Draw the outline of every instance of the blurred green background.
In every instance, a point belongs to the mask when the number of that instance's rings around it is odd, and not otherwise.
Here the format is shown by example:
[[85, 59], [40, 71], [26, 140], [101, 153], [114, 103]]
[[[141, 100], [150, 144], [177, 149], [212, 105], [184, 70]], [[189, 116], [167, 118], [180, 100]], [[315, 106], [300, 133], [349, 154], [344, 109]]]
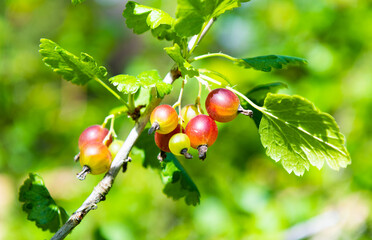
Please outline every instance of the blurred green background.
[[[195, 53], [222, 51], [237, 57], [248, 57], [271, 54], [291, 55], [306, 58], [309, 63], [306, 67], [265, 73], [241, 69], [222, 59], [208, 59], [198, 65], [216, 70], [226, 75], [242, 93], [259, 84], [280, 81], [290, 86], [283, 93], [301, 95], [315, 103], [320, 109], [333, 115], [347, 139], [347, 146], [352, 158], [352, 165], [336, 173], [326, 166], [320, 171], [313, 167], [302, 177], [290, 176], [281, 165], [266, 157], [253, 121], [241, 116], [229, 123], [219, 125], [219, 138], [211, 149], [205, 162], [197, 160], [181, 160], [201, 192], [201, 203], [198, 207], [187, 206], [183, 200], [173, 201], [162, 193], [162, 184], [157, 170], [143, 168], [141, 162], [131, 162], [128, 173], [119, 175], [106, 201], [100, 203], [97, 210], [91, 212], [67, 239], [249, 239], [372, 239], [371, 191], [372, 185], [372, 49], [372, 2], [368, 0], [253, 0], [241, 8], [220, 16]], [[158, 69], [163, 77], [172, 65], [172, 61], [162, 49], [170, 43], [153, 39], [150, 33], [138, 36], [126, 28], [122, 14], [126, 1], [112, 0], [88, 0], [82, 5], [72, 6], [68, 0], [0, 0], [0, 239], [49, 239], [53, 234], [38, 229], [33, 222], [28, 221], [18, 201], [18, 188], [27, 177], [28, 172], [37, 172], [43, 177], [52, 196], [70, 214], [76, 210], [102, 177], [90, 176], [82, 183], [74, 176], [80, 169], [79, 164], [74, 164], [73, 157], [78, 150], [77, 143], [81, 131], [90, 125], [101, 123], [112, 107], [119, 106], [119, 102], [100, 86], [93, 82], [84, 87], [76, 86], [60, 78], [44, 65], [38, 52], [39, 38], [49, 38], [75, 54], [85, 52], [93, 56], [101, 65], [107, 66], [111, 75], [122, 73], [137, 74], [143, 70]], [[153, 0], [140, 3], [164, 9], [174, 15], [176, 1]], [[191, 79], [185, 90], [184, 103], [192, 103], [197, 95], [197, 83]], [[122, 118], [115, 123], [120, 138], [124, 138], [132, 126], [132, 121]], [[174, 93], [163, 101], [173, 104], [177, 99], [180, 82], [176, 82]]]

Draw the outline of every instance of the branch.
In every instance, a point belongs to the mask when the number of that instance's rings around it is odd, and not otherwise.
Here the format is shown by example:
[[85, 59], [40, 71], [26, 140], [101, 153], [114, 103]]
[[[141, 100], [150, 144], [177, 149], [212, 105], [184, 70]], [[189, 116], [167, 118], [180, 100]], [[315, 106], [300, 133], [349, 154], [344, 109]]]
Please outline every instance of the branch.
[[[109, 170], [93, 190], [92, 192], [79, 208], [73, 213], [67, 221], [55, 234], [50, 240], [58, 240], [63, 239], [79, 224], [89, 211], [97, 208], [97, 204], [101, 201], [104, 201], [113, 184], [116, 177], [127, 158], [132, 148], [148, 122], [151, 113], [154, 108], [160, 104], [161, 99], [157, 98], [152, 98], [154, 99], [149, 105], [146, 111], [138, 120], [126, 139], [122, 147], [113, 161]], [[172, 84], [174, 80], [181, 76], [177, 68], [170, 71], [163, 80], [166, 83]], [[193, 50], [201, 40], [212, 25], [215, 19], [211, 19], [203, 30], [198, 40], [193, 43]]]
[[[97, 208], [97, 204], [101, 201], [105, 200], [105, 196], [107, 195], [111, 188], [115, 179], [121, 168], [124, 163], [128, 157], [130, 151], [146, 125], [149, 120], [149, 117], [153, 109], [160, 103], [161, 99], [155, 98], [149, 105], [146, 112], [140, 117], [126, 139], [122, 147], [113, 161], [109, 170], [98, 184], [93, 190], [89, 196], [79, 208], [72, 214], [68, 220], [55, 234], [51, 239], [54, 240], [63, 239], [79, 224], [89, 211]], [[177, 69], [169, 72], [163, 81], [167, 83], [172, 84], [174, 80], [178, 78], [179, 76]]]

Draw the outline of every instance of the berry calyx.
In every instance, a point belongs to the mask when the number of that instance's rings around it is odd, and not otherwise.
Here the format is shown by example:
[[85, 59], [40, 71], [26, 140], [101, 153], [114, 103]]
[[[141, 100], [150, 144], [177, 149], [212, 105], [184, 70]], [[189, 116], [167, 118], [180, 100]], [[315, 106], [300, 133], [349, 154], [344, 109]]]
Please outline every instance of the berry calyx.
[[210, 117], [216, 121], [221, 122], [228, 122], [233, 120], [238, 114], [238, 110], [240, 105], [240, 101], [238, 97], [231, 91], [227, 89], [223, 88], [215, 89], [209, 93], [206, 99], [205, 104], [206, 109]]
[[[95, 142], [103, 143], [106, 137], [109, 132], [109, 130], [105, 128], [100, 125], [92, 125], [84, 130], [81, 134], [79, 138], [79, 143], [78, 143], [80, 151], [82, 149], [84, 145], [88, 143]], [[110, 136], [106, 142], [106, 146], [109, 146], [113, 140], [112, 136], [110, 134]]]
[[[169, 141], [173, 135], [178, 134], [176, 133], [181, 133], [181, 126], [178, 124], [176, 128], [171, 132], [167, 134], [161, 134], [157, 132], [155, 132], [155, 138], [154, 136], [155, 142], [155, 143], [161, 151], [166, 152], [171, 152], [171, 150], [169, 148]], [[185, 132], [183, 128], [182, 129], [182, 133], [184, 133]]]
[[[214, 120], [210, 117], [204, 114], [200, 114], [190, 120], [186, 127], [185, 132], [188, 137], [189, 137], [191, 146], [192, 147], [199, 150], [199, 159], [206, 159], [206, 152], [208, 148], [214, 143], [217, 138], [218, 134], [218, 129], [216, 124]], [[201, 145], [207, 146], [201, 152], [199, 149]]]
[[110, 167], [112, 159], [111, 154], [106, 145], [102, 143], [98, 142], [91, 142], [84, 145], [81, 150], [80, 155], [80, 165], [83, 167], [83, 171], [78, 174], [78, 178], [81, 180], [84, 180], [87, 174], [90, 173], [96, 175], [106, 172]]
[[186, 127], [187, 123], [193, 118], [198, 115], [201, 114], [198, 110], [196, 106], [192, 104], [190, 104], [185, 106], [184, 106], [181, 111], [182, 121], [183, 119], [182, 126], [185, 127]]
[[172, 131], [177, 127], [178, 123], [178, 115], [175, 109], [173, 108], [169, 105], [158, 105], [152, 112], [150, 117], [151, 127], [148, 133], [151, 134], [156, 130], [158, 133], [162, 134], [166, 134]]
[[190, 146], [190, 140], [188, 136], [186, 134], [182, 133], [178, 133], [174, 135], [173, 135], [169, 141], [169, 148], [171, 152], [175, 155], [180, 156], [185, 156], [185, 158], [189, 159], [193, 158], [191, 154], [187, 152], [189, 150]]

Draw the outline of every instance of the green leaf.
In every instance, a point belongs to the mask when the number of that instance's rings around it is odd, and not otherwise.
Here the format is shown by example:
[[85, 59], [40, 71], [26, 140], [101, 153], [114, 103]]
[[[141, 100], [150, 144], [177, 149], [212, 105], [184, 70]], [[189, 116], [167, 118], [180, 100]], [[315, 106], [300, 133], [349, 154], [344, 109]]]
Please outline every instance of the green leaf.
[[176, 15], [177, 19], [174, 28], [177, 34], [182, 37], [189, 37], [198, 34], [202, 30], [203, 24], [213, 18], [217, 17], [222, 14], [226, 11], [231, 10], [240, 6], [242, 2], [247, 2], [247, 0], [239, 1], [241, 0], [178, 0], [178, 3]]
[[72, 4], [77, 5], [81, 3], [85, 2], [85, 0], [71, 0]]
[[46, 188], [42, 179], [38, 174], [30, 173], [28, 178], [20, 188], [19, 197], [19, 201], [23, 203], [23, 209], [28, 215], [28, 219], [31, 221], [35, 221], [37, 227], [41, 228], [43, 231], [48, 230], [52, 232], [56, 232], [68, 219], [68, 215], [62, 207], [57, 206], [55, 202], [51, 196]]
[[[244, 95], [247, 97], [257, 105], [262, 106], [263, 106], [264, 102], [265, 99], [268, 93], [277, 93], [280, 89], [287, 88], [287, 85], [283, 83], [279, 82], [275, 82], [273, 83], [264, 84], [256, 86], [247, 93]], [[257, 127], [259, 127], [262, 116], [262, 113], [258, 110], [256, 109], [247, 102], [243, 100], [241, 100], [241, 104], [243, 108], [247, 109], [251, 109], [253, 112], [253, 119]]]
[[75, 84], [85, 84], [89, 81], [96, 78], [105, 79], [107, 75], [107, 71], [105, 67], [101, 66], [98, 66], [94, 59], [86, 53], [81, 53], [80, 58], [65, 50], [58, 45], [52, 41], [47, 39], [41, 39], [40, 49], [39, 51], [43, 58], [44, 63], [51, 68], [55, 72], [61, 75], [65, 80], [70, 81]]
[[157, 160], [157, 156], [160, 151], [155, 144], [153, 135], [148, 135], [148, 128], [142, 132], [142, 133], [136, 142], [135, 145], [138, 149], [140, 149], [144, 152], [143, 165], [145, 168], [149, 167], [159, 169], [161, 167], [158, 158]]
[[237, 64], [245, 68], [253, 68], [253, 69], [266, 72], [270, 72], [273, 68], [278, 69], [284, 69], [290, 66], [297, 66], [302, 64], [306, 64], [307, 62], [306, 60], [301, 58], [288, 56], [272, 55], [269, 55], [265, 56], [260, 56], [251, 58], [237, 59]]
[[177, 44], [176, 43], [173, 47], [169, 47], [165, 48], [164, 49], [171, 58], [175, 61], [179, 68], [183, 77], [189, 76], [187, 77], [191, 78], [199, 75], [199, 73], [182, 55], [180, 46]]
[[200, 194], [195, 184], [185, 170], [181, 164], [173, 154], [167, 152], [167, 157], [162, 163], [162, 169], [161, 174], [163, 181], [165, 184], [163, 191], [167, 196], [173, 198], [171, 199], [177, 200], [184, 197], [187, 205], [193, 205], [195, 206], [200, 203]]
[[280, 94], [273, 94], [269, 93], [266, 98], [263, 109], [263, 115], [259, 129], [262, 144], [266, 149], [266, 154], [276, 161], [280, 161], [285, 169], [290, 173], [293, 171], [296, 175], [303, 175], [305, 170], [309, 170], [310, 165], [314, 166], [321, 170], [325, 160], [332, 169], [338, 170], [340, 167], [345, 168], [351, 161], [349, 154], [344, 145], [344, 136], [340, 133], [339, 128], [332, 116], [319, 110], [309, 101], [299, 96], [291, 96]]
[[153, 35], [160, 39], [172, 40], [175, 39], [176, 35], [173, 29], [173, 27], [175, 20], [167, 13], [159, 9], [154, 8], [142, 5], [132, 1], [129, 1], [126, 5], [126, 9], [124, 10], [123, 15], [126, 19], [126, 23], [128, 28], [133, 29], [133, 32], [137, 34], [141, 34], [151, 29]]
[[117, 87], [118, 91], [119, 91], [125, 94], [134, 94], [141, 88], [146, 88], [151, 89], [149, 88], [155, 87], [159, 98], [163, 98], [163, 97], [171, 92], [172, 88], [171, 84], [164, 83], [162, 79], [156, 70], [146, 71], [141, 73], [136, 77], [128, 75], [118, 75], [111, 78], [109, 80], [113, 85]]

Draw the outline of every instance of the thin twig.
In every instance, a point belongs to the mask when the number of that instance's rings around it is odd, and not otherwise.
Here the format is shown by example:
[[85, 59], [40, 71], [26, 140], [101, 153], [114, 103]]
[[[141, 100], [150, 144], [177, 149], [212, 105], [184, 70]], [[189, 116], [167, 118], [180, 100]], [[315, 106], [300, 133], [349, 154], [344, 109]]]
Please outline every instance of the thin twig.
[[[65, 224], [57, 231], [55, 235], [51, 238], [52, 240], [63, 239], [77, 226], [90, 210], [95, 209], [100, 201], [103, 201], [111, 188], [115, 179], [121, 168], [123, 164], [128, 157], [130, 151], [146, 125], [149, 120], [149, 117], [152, 110], [160, 103], [161, 99], [155, 98], [154, 102], [151, 102], [146, 111], [137, 122], [134, 127], [129, 134], [124, 143], [122, 147], [113, 161], [109, 171], [105, 175], [82, 205], [73, 213]], [[163, 81], [171, 84], [175, 79], [174, 77], [175, 75], [173, 71], [169, 72]]]

